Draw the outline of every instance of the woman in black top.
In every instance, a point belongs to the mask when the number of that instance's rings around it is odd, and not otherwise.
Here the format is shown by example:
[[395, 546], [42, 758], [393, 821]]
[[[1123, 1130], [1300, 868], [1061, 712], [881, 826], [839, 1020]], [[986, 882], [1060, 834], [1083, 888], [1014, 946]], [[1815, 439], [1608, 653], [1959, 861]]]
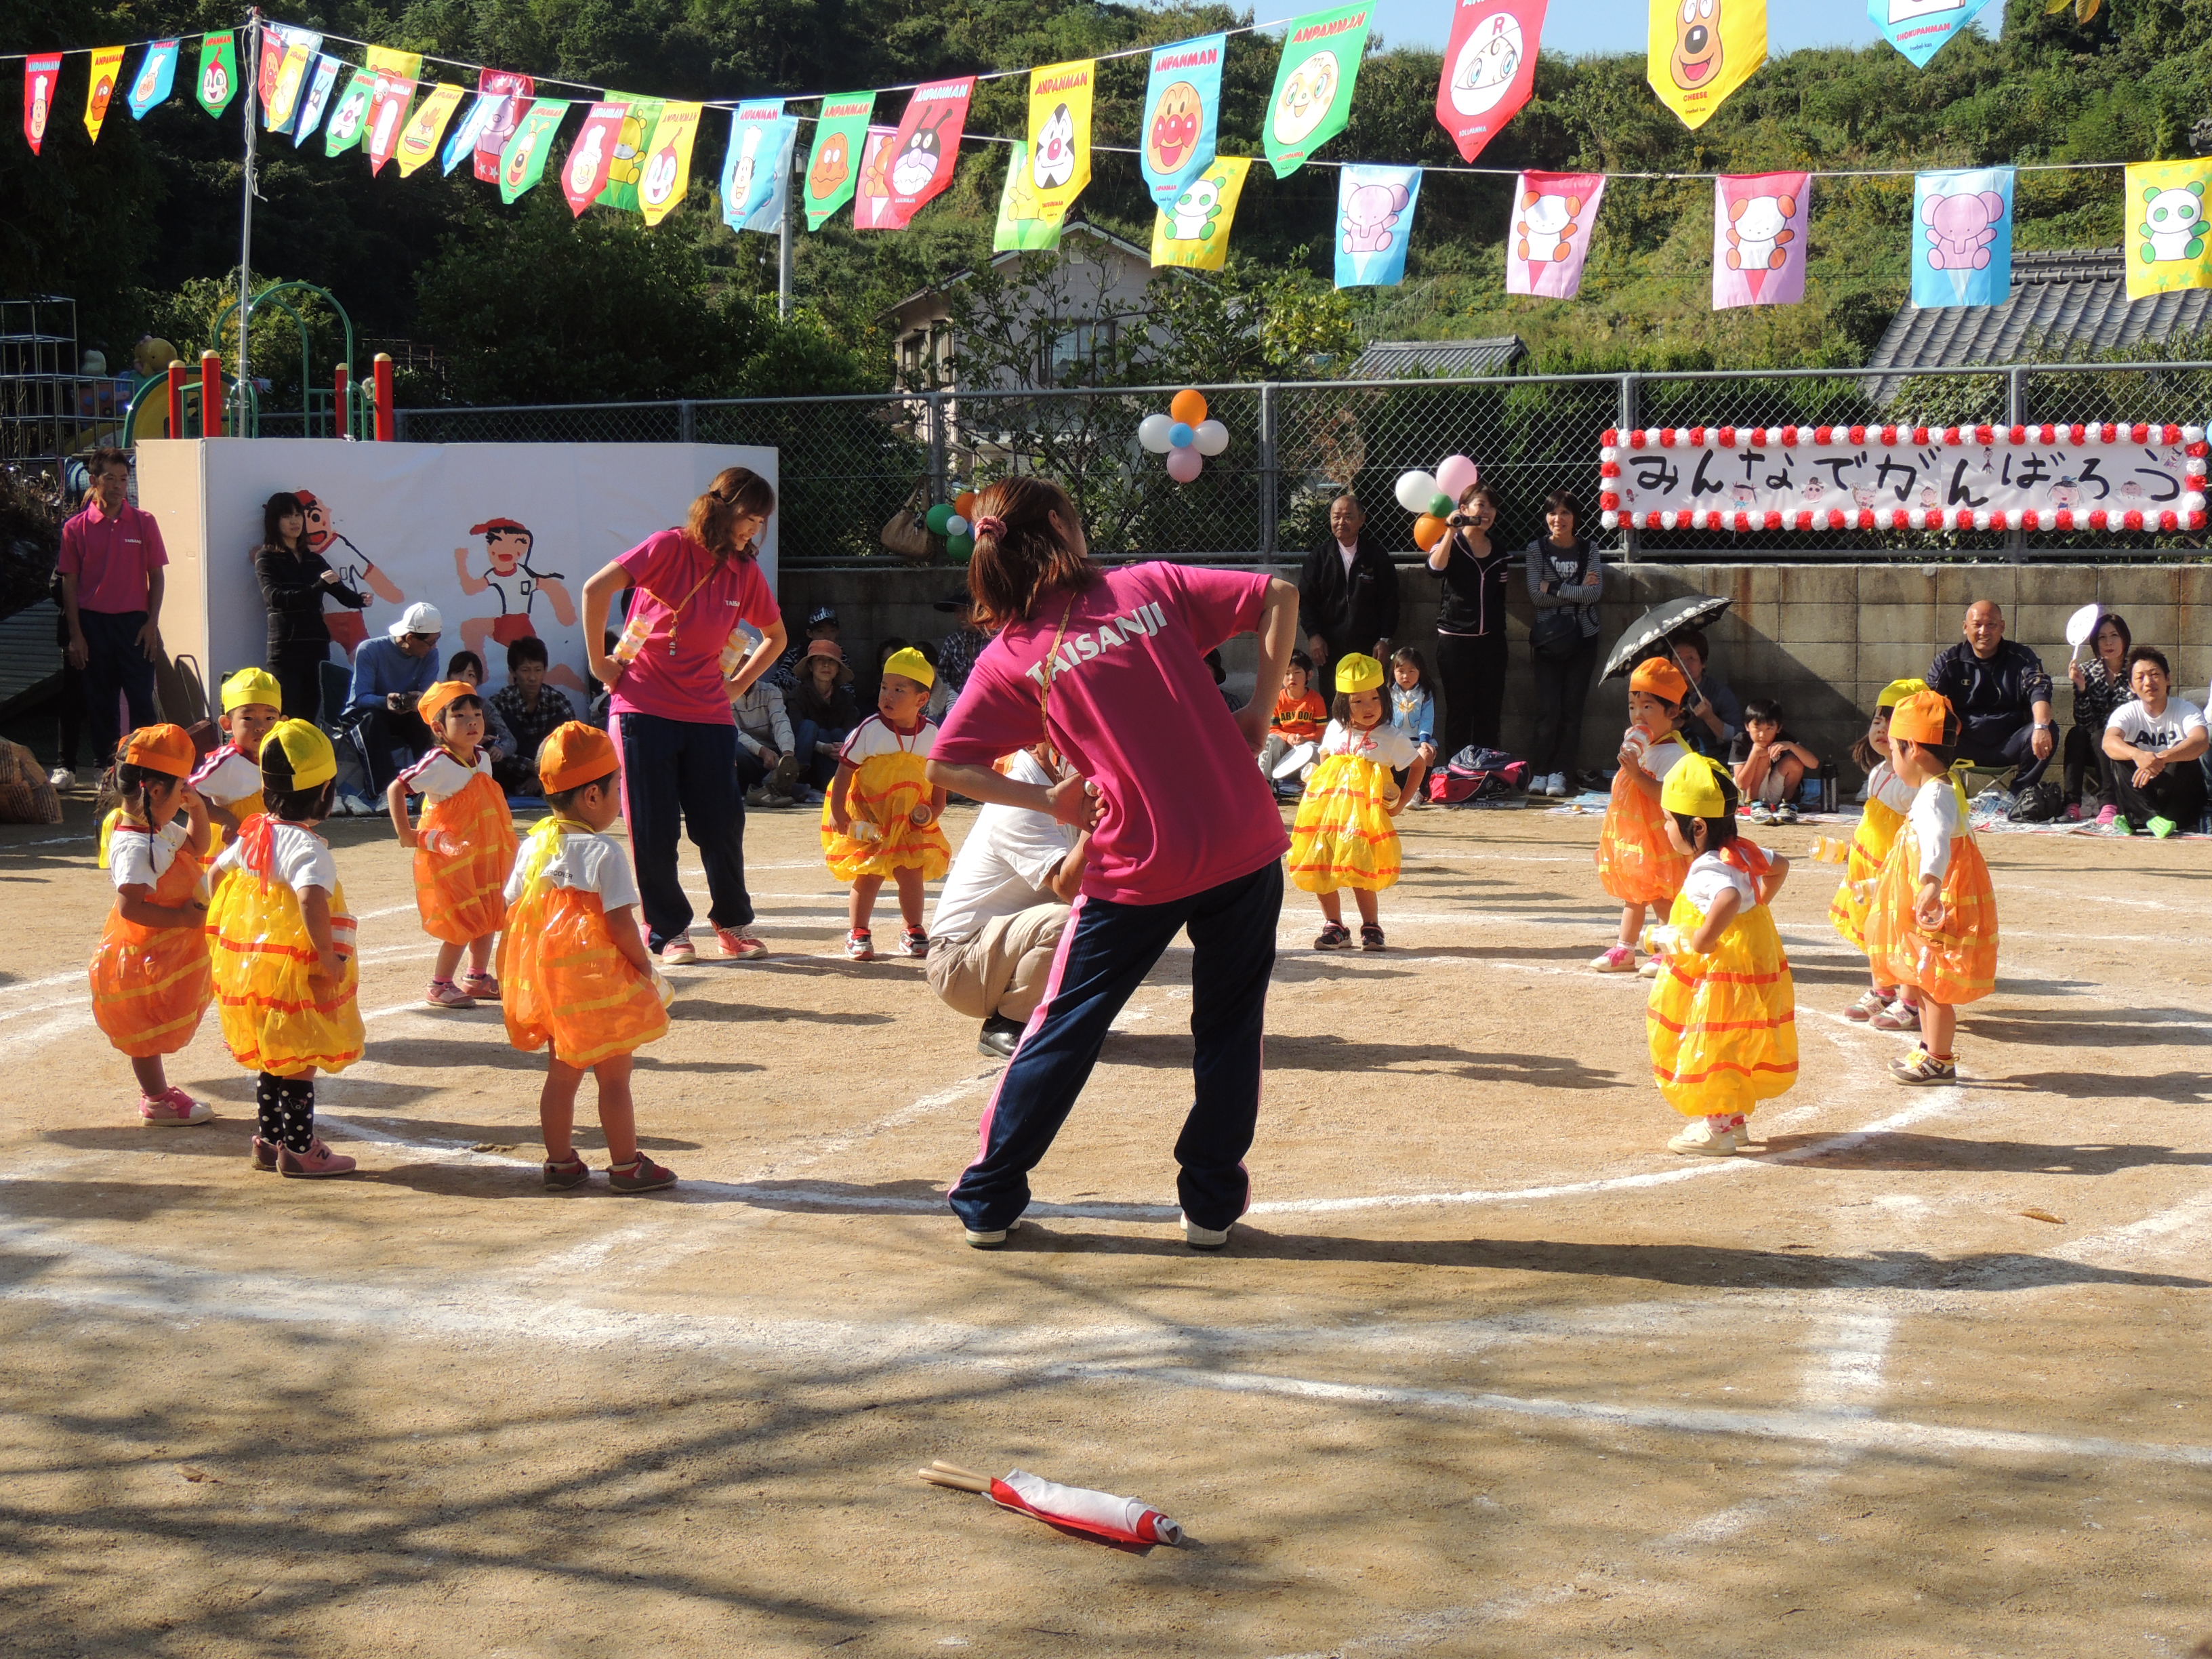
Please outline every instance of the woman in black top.
[[369, 599], [344, 585], [323, 558], [307, 548], [305, 539], [306, 518], [303, 505], [295, 494], [278, 491], [264, 504], [264, 537], [254, 555], [256, 573], [267, 611], [267, 665], [282, 687], [284, 716], [317, 722], [319, 715], [321, 666], [326, 661], [331, 637], [322, 613], [325, 595], [352, 609], [364, 609]]
[[1511, 554], [1492, 546], [1489, 532], [1498, 516], [1497, 502], [1488, 488], [1478, 482], [1462, 493], [1449, 534], [1428, 554], [1428, 566], [1441, 580], [1443, 590], [1437, 630], [1437, 679], [1444, 695], [1441, 758], [1447, 763], [1469, 744], [1497, 748], [1507, 665], [1506, 580]]
[[1577, 793], [1573, 774], [1577, 762], [1584, 706], [1599, 656], [1599, 601], [1603, 582], [1602, 564], [1593, 546], [1578, 534], [1581, 503], [1568, 491], [1553, 491], [1546, 503], [1547, 535], [1531, 542], [1524, 551], [1526, 580], [1535, 616], [1529, 637], [1536, 698], [1530, 793], [1568, 797]]

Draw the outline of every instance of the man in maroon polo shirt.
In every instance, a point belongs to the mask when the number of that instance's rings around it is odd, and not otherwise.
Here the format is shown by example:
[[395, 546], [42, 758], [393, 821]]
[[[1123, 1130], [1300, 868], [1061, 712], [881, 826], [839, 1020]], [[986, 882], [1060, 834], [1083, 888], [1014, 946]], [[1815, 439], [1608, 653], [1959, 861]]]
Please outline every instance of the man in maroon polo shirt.
[[94, 449], [90, 460], [91, 494], [84, 508], [64, 525], [59, 562], [69, 663], [83, 670], [88, 726], [99, 764], [112, 763], [121, 733], [118, 726], [118, 696], [127, 702], [131, 729], [155, 723], [155, 665], [161, 648], [158, 623], [164, 594], [166, 552], [156, 520], [129, 502], [130, 460], [119, 447]]

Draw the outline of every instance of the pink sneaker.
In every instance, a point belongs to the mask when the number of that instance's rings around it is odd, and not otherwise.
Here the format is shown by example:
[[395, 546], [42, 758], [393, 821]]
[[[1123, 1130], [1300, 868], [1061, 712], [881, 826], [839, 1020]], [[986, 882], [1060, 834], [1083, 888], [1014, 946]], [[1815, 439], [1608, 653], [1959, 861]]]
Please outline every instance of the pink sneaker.
[[717, 927], [715, 933], [721, 956], [726, 959], [748, 960], [765, 957], [769, 949], [762, 940], [733, 929]]
[[2109, 828], [2118, 817], [2117, 804], [2107, 804], [2100, 810], [2095, 822], [2099, 828]]
[[671, 937], [661, 948], [660, 957], [665, 965], [688, 965], [696, 963], [698, 958], [696, 951], [687, 933]]
[[1616, 944], [1593, 959], [1589, 965], [1593, 970], [1601, 973], [1634, 974], [1638, 970], [1635, 951], [1632, 946]]
[[495, 976], [489, 974], [472, 974], [459, 982], [459, 988], [469, 997], [482, 1001], [499, 1002], [501, 996], [501, 988]]
[[214, 1113], [206, 1103], [194, 1100], [180, 1088], [172, 1085], [158, 1097], [142, 1096], [138, 1109], [143, 1125], [149, 1127], [183, 1127], [210, 1121]]
[[319, 1138], [313, 1141], [307, 1152], [301, 1154], [280, 1147], [277, 1151], [277, 1170], [283, 1176], [295, 1178], [323, 1178], [343, 1176], [355, 1172], [357, 1160], [349, 1156], [333, 1154]]
[[433, 980], [428, 988], [424, 1000], [427, 1006], [460, 1011], [471, 1010], [477, 1006], [476, 1000], [453, 981]]
[[252, 1140], [252, 1166], [257, 1172], [275, 1172], [278, 1170], [281, 1148], [278, 1143], [268, 1141], [256, 1133]]

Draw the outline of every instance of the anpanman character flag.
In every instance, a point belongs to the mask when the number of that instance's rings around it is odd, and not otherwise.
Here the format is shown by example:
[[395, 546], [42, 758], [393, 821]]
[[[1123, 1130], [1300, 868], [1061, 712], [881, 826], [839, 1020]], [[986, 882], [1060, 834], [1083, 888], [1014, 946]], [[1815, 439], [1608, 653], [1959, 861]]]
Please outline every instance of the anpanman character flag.
[[230, 104], [237, 91], [237, 58], [234, 31], [224, 31], [203, 37], [195, 92], [198, 101], [210, 117], [220, 117]]
[[804, 204], [808, 230], [816, 231], [854, 195], [875, 100], [872, 90], [830, 95], [823, 100], [807, 165]]
[[1692, 130], [1703, 125], [1733, 92], [1764, 64], [1767, 52], [1766, 0], [1650, 0], [1646, 77], [1662, 101]]
[[1152, 55], [1140, 133], [1140, 166], [1158, 207], [1165, 210], [1211, 167], [1216, 155], [1221, 75], [1225, 52], [1225, 35], [1215, 34], [1158, 47]]
[[143, 120], [150, 110], [167, 100], [173, 89], [180, 44], [177, 38], [154, 42], [143, 56], [131, 85], [128, 103], [134, 118]]
[[125, 48], [119, 46], [97, 49], [92, 55], [91, 80], [88, 91], [84, 123], [92, 140], [96, 143], [116, 88]]
[[641, 213], [647, 226], [658, 225], [684, 200], [688, 190], [690, 161], [703, 112], [703, 105], [691, 102], [667, 102], [664, 106], [647, 143], [644, 167], [637, 188]]
[[61, 54], [54, 53], [32, 57], [26, 61], [23, 127], [26, 138], [35, 155], [40, 154], [50, 119], [59, 74]]
[[1087, 60], [1052, 64], [1031, 71], [1029, 101], [1028, 164], [1038, 218], [1058, 225], [1091, 179], [1092, 110], [1097, 76], [1096, 61]]
[[1514, 118], [1531, 96], [1547, 0], [1456, 0], [1436, 105], [1437, 116], [1466, 161], [1474, 162], [1488, 143]]
[[396, 153], [400, 175], [409, 176], [429, 161], [438, 152], [440, 139], [463, 96], [463, 88], [455, 83], [436, 83], [417, 106], [402, 130]]

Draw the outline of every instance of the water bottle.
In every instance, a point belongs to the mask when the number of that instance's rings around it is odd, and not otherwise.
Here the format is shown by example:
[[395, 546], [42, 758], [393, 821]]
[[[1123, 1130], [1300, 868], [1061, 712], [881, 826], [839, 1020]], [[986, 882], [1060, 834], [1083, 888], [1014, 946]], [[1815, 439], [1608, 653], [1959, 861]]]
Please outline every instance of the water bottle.
[[1828, 864], [1844, 865], [1848, 863], [1852, 843], [1850, 840], [1827, 836], [1821, 836], [1814, 838], [1811, 845], [1810, 856], [1814, 861]]
[[611, 654], [613, 660], [619, 664], [627, 665], [633, 661], [643, 648], [651, 633], [651, 623], [647, 617], [634, 611], [628, 619], [623, 629]]

